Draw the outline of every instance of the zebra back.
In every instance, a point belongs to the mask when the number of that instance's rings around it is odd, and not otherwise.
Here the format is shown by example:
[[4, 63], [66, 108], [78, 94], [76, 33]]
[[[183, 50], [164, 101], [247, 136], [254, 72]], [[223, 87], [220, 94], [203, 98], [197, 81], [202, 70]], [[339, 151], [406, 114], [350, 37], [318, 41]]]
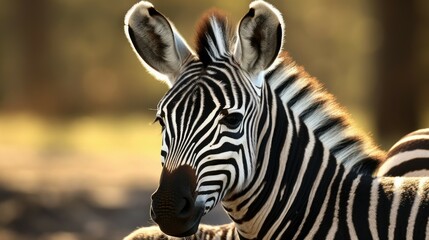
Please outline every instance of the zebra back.
[[399, 176], [418, 177], [429, 176], [429, 129], [421, 129], [406, 135], [391, 147], [387, 154], [387, 158], [379, 167], [376, 174], [378, 176]]

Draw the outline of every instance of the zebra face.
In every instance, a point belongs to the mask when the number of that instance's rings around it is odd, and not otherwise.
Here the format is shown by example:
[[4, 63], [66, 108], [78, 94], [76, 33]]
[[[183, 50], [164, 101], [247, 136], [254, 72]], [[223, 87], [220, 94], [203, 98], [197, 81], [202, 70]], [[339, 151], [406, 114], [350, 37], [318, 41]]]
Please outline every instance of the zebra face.
[[[194, 227], [191, 223], [198, 223], [202, 215], [210, 210], [226, 195], [245, 187], [246, 180], [252, 175], [255, 144], [254, 137], [254, 121], [259, 114], [257, 106], [259, 99], [255, 90], [251, 89], [251, 85], [239, 87], [237, 81], [232, 82], [227, 70], [220, 70], [213, 66], [206, 66], [204, 73], [185, 73], [160, 102], [158, 107], [157, 120], [162, 127], [163, 144], [161, 152], [163, 169], [159, 187], [152, 197], [152, 217], [156, 222], [161, 217], [163, 222], [173, 219], [170, 215], [171, 211], [164, 213], [166, 209], [175, 209], [179, 216], [184, 216], [191, 219], [188, 228]], [[232, 66], [229, 62], [215, 64]], [[243, 76], [242, 84], [248, 82]], [[175, 225], [167, 223], [163, 225]], [[241, 89], [250, 90], [246, 92]]]
[[165, 81], [171, 88], [159, 103], [156, 118], [162, 128], [163, 142], [161, 152], [163, 168], [158, 189], [152, 196], [151, 216], [165, 234], [181, 237], [191, 235], [197, 231], [201, 217], [210, 210], [220, 201], [244, 189], [253, 175], [256, 164], [257, 131], [261, 114], [264, 84], [264, 74], [271, 66], [277, 56], [282, 44], [283, 32], [281, 16], [272, 6], [262, 1], [255, 1], [250, 6], [250, 10], [239, 23], [235, 47], [230, 49], [231, 44], [226, 18], [216, 13], [208, 14], [201, 22], [198, 32], [196, 53], [190, 49], [181, 36], [163, 15], [156, 11], [152, 4], [145, 2], [140, 2], [131, 8], [125, 19], [125, 32], [134, 50], [145, 67], [156, 77]]

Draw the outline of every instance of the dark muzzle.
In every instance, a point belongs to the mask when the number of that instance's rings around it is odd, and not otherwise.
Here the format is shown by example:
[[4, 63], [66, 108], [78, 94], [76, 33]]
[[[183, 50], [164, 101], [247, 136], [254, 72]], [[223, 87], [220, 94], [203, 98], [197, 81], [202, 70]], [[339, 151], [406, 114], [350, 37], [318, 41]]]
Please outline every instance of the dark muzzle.
[[164, 168], [161, 175], [160, 184], [156, 192], [152, 196], [152, 200], [151, 217], [159, 226], [163, 232], [171, 236], [182, 237], [188, 236], [194, 234], [197, 230], [204, 210], [203, 206], [196, 206], [195, 202], [196, 198], [196, 173], [190, 166], [181, 166], [171, 172], [170, 172]]

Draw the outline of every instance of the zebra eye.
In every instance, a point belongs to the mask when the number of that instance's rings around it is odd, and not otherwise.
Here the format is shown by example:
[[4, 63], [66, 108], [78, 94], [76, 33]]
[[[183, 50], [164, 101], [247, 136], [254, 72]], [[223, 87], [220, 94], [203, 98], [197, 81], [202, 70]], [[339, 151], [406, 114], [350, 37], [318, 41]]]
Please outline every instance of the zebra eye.
[[229, 128], [237, 128], [240, 124], [243, 118], [243, 115], [239, 113], [232, 113], [224, 116], [221, 121], [221, 124], [223, 124]]
[[165, 129], [165, 125], [164, 120], [160, 117], [156, 117], [155, 121], [153, 122], [158, 122], [162, 128], [163, 131]]

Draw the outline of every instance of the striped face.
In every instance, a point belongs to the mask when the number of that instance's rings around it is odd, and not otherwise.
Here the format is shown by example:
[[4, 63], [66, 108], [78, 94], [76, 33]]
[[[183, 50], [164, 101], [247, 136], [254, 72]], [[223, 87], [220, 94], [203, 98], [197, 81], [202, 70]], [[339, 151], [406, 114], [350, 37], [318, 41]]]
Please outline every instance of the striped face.
[[204, 67], [199, 61], [191, 63], [180, 77], [178, 81], [159, 103], [157, 114], [157, 119], [163, 130], [163, 141], [161, 153], [163, 166], [166, 171], [171, 172], [181, 166], [189, 166], [195, 171], [197, 200], [198, 204], [204, 205], [205, 212], [213, 208], [215, 204], [227, 194], [244, 187], [247, 179], [251, 177], [255, 155], [255, 122], [259, 114], [259, 96], [247, 77], [246, 77], [230, 57]]
[[[233, 62], [230, 57], [223, 60], [206, 66], [198, 61], [190, 63], [179, 77], [177, 82], [159, 103], [157, 114], [157, 120], [162, 127], [162, 135], [163, 139], [161, 152], [163, 168], [159, 187], [152, 197], [152, 217], [160, 226], [163, 231], [175, 236], [185, 236], [193, 233], [199, 223], [201, 216], [209, 211], [221, 200], [231, 194], [244, 188], [252, 176], [255, 161], [256, 149], [255, 127], [259, 114], [259, 96], [246, 76]], [[189, 225], [181, 228], [193, 230], [176, 233], [176, 229], [162, 228], [162, 225], [177, 227], [176, 223], [170, 221], [173, 217], [162, 209], [173, 209], [189, 221]]]
[[166, 81], [170, 88], [158, 105], [157, 120], [163, 128], [163, 141], [161, 153], [163, 168], [158, 189], [152, 196], [151, 216], [164, 233], [178, 237], [191, 235], [197, 231], [201, 216], [209, 211], [221, 200], [245, 188], [254, 174], [258, 140], [256, 134], [263, 109], [261, 103], [264, 80], [264, 74], [276, 59], [282, 45], [283, 33], [281, 16], [272, 6], [262, 1], [253, 2], [249, 11], [243, 18], [238, 26], [236, 39], [232, 41], [226, 18], [218, 13], [212, 12], [202, 19], [196, 40], [196, 52], [189, 48], [181, 36], [163, 15], [156, 11], [151, 3], [143, 1], [133, 6], [127, 14], [125, 20], [125, 32], [134, 50], [145, 67], [156, 77]]

